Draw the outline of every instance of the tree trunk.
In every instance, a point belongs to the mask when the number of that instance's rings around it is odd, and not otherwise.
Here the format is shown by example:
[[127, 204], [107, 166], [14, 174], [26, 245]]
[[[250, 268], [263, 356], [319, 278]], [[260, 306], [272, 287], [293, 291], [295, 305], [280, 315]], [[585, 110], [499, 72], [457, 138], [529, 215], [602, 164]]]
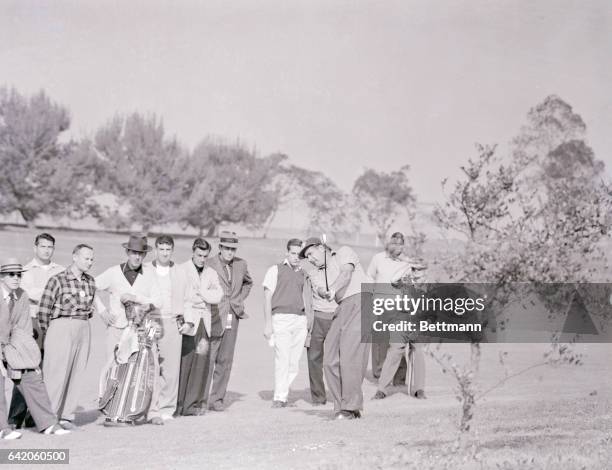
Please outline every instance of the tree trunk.
[[476, 403], [476, 380], [478, 373], [481, 354], [480, 343], [472, 343], [471, 347], [470, 368], [469, 375], [461, 386], [465, 388], [462, 392], [462, 416], [460, 426], [460, 432], [464, 433], [469, 431], [473, 417]]
[[218, 223], [214, 222], [208, 227], [208, 230], [206, 236], [209, 237], [213, 237], [217, 235], [218, 231]]
[[30, 215], [26, 213], [23, 209], [19, 209], [18, 211], [29, 229], [34, 229], [36, 228], [35, 219], [34, 217], [30, 218]]

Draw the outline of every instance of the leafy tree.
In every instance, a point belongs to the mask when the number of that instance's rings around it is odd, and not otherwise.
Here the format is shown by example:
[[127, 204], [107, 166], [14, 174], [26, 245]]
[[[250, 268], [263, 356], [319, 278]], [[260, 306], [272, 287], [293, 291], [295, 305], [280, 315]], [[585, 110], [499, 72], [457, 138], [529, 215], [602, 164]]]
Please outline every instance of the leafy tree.
[[60, 143], [60, 135], [69, 129], [70, 119], [67, 109], [51, 100], [43, 91], [28, 97], [22, 95], [14, 89], [0, 88], [0, 181], [0, 213], [19, 212], [28, 225], [33, 225], [37, 217], [42, 214], [57, 216], [69, 214], [76, 217], [87, 213], [92, 207], [88, 199], [91, 189], [85, 168], [81, 166], [79, 144], [74, 142]]
[[399, 170], [388, 173], [367, 169], [355, 182], [353, 188], [353, 194], [358, 205], [365, 213], [368, 220], [375, 228], [379, 239], [384, 242], [390, 228], [401, 213], [410, 215], [413, 211], [416, 200], [409, 182], [407, 174], [410, 166], [404, 165]]
[[[582, 139], [586, 130], [582, 119], [571, 111], [571, 107], [553, 95], [528, 113], [528, 123], [514, 140], [510, 159], [497, 155], [495, 146], [477, 146], [478, 156], [462, 167], [463, 175], [448, 194], [446, 203], [435, 210], [439, 225], [458, 236], [465, 242], [453, 256], [443, 262], [448, 278], [454, 281], [491, 283], [497, 287], [490, 297], [500, 313], [510, 298], [524, 297], [534, 292], [536, 283], [571, 283], [591, 281], [595, 278], [595, 261], [603, 257], [601, 241], [608, 229], [612, 198], [607, 186], [598, 178], [604, 165], [595, 159], [592, 151]], [[480, 345], [474, 342], [469, 362], [463, 369], [455, 365], [451, 355], [432, 353], [445, 369], [452, 372], [458, 383], [459, 397], [463, 407], [460, 431], [468, 431], [478, 397], [476, 379], [480, 357]], [[569, 346], [553, 345], [552, 349], [540, 364], [577, 363], [577, 357]], [[518, 292], [516, 283], [527, 283]]]
[[349, 233], [358, 230], [359, 218], [354, 202], [351, 197], [343, 191], [328, 177], [321, 172], [309, 170], [294, 165], [288, 168], [287, 173], [291, 179], [293, 190], [293, 194], [300, 198], [306, 206], [308, 211], [308, 230], [314, 233], [328, 233], [332, 232]]
[[280, 170], [280, 163], [287, 157], [281, 154], [259, 157], [239, 143], [231, 144], [218, 140], [207, 139], [198, 145], [189, 159], [187, 179], [183, 187], [181, 201], [180, 221], [191, 226], [198, 228], [200, 232], [211, 236], [217, 233], [221, 223], [242, 223], [255, 227], [262, 227], [278, 207], [278, 197], [280, 189], [273, 183]]
[[100, 177], [97, 183], [99, 190], [113, 194], [120, 203], [125, 205], [125, 219], [121, 220], [119, 207], [105, 217], [115, 219], [116, 223], [127, 225], [131, 222], [139, 223], [145, 233], [153, 226], [174, 221], [178, 219], [178, 208], [181, 202], [181, 192], [183, 188], [186, 168], [183, 150], [176, 139], [166, 137], [161, 119], [154, 115], [145, 116], [137, 112], [125, 117], [117, 115], [98, 130], [92, 143], [99, 167], [98, 169]]

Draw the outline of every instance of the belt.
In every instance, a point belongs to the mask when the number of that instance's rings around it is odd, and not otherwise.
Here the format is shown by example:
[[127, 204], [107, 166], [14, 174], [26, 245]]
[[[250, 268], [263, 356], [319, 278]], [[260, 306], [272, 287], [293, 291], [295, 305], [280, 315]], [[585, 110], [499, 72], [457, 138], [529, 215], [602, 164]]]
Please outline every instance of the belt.
[[61, 315], [58, 317], [56, 318], [63, 319], [84, 320], [88, 320], [93, 316], [90, 314], [84, 314], [82, 315]]

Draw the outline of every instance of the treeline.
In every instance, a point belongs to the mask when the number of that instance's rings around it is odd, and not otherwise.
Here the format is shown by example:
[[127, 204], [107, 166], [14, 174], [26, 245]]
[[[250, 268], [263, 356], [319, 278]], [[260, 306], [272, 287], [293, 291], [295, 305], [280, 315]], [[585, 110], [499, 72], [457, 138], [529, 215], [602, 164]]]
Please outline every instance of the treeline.
[[137, 224], [146, 232], [150, 227], [171, 223], [196, 228], [201, 234], [214, 235], [222, 224], [233, 223], [266, 230], [280, 209], [294, 198], [307, 206], [310, 230], [352, 233], [359, 230], [363, 218], [370, 221], [383, 238], [394, 220], [404, 212], [412, 213], [416, 201], [409, 183], [406, 165], [391, 174], [368, 169], [356, 180], [352, 193], [343, 192], [325, 173], [305, 169], [293, 164], [287, 155], [280, 153], [261, 155], [241, 142], [227, 139], [206, 137], [191, 151], [176, 138], [166, 134], [161, 117], [151, 114], [116, 115], [85, 139], [68, 139], [64, 136], [72, 124], [68, 108], [51, 99], [43, 90], [29, 97], [5, 86], [0, 93], [0, 214], [19, 213], [29, 225], [34, 225], [38, 217], [44, 215], [78, 218], [93, 216], [105, 227], [117, 230]]

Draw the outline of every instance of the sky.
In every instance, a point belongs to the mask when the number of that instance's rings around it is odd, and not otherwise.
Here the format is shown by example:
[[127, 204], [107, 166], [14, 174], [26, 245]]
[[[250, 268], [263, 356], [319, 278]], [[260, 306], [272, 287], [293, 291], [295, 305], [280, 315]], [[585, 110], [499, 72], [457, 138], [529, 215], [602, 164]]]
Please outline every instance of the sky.
[[612, 175], [612, 1], [537, 0], [336, 1], [332, 0], [147, 1], [45, 1], [0, 1], [0, 85], [14, 86], [25, 94], [44, 89], [52, 98], [68, 107], [72, 117], [71, 136], [89, 136], [116, 112], [153, 112], [163, 117], [166, 130], [191, 148], [208, 135], [241, 140], [264, 154], [281, 151], [298, 165], [325, 172], [347, 191], [365, 167], [388, 171], [409, 163], [411, 182], [421, 203], [441, 200], [440, 180], [458, 175], [458, 167], [475, 153], [475, 142], [505, 144], [517, 133], [529, 109], [553, 93], [571, 104], [587, 123], [589, 143]]

